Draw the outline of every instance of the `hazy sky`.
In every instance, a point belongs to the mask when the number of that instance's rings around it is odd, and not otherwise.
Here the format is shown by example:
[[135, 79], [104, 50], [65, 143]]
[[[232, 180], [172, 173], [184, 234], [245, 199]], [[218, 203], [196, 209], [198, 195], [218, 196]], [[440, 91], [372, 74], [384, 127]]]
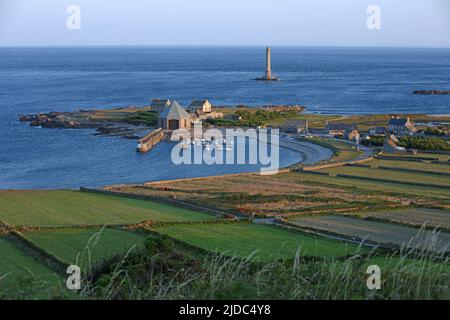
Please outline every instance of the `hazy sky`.
[[[0, 0], [0, 46], [85, 45], [264, 45], [323, 46], [397, 46], [420, 47], [450, 47], [450, 0], [229, 0], [28, 0]], [[366, 11], [369, 5], [378, 5], [381, 9], [381, 30], [371, 32], [366, 25], [368, 15]], [[81, 30], [67, 30], [67, 7], [73, 4], [81, 7]]]

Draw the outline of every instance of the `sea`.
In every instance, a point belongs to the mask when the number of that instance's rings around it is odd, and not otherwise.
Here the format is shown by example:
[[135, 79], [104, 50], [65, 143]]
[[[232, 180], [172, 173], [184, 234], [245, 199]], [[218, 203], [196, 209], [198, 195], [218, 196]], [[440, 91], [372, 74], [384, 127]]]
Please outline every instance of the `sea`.
[[[77, 188], [81, 186], [94, 187], [110, 184], [129, 183], [226, 174], [258, 170], [256, 165], [174, 165], [170, 160], [171, 144], [163, 142], [146, 155], [135, 152], [136, 142], [116, 137], [94, 137], [92, 130], [72, 130], [31, 128], [17, 119], [20, 114], [56, 111], [66, 111], [148, 105], [153, 98], [172, 98], [186, 106], [195, 98], [207, 98], [215, 105], [241, 105], [256, 106], [273, 104], [302, 105], [311, 113], [348, 115], [378, 113], [386, 114], [407, 113], [450, 114], [450, 96], [434, 96], [412, 95], [412, 91], [425, 89], [450, 90], [450, 49], [378, 48], [334, 48], [272, 47], [272, 72], [280, 78], [280, 82], [262, 82], [252, 80], [264, 74], [265, 47], [54, 47], [50, 48], [0, 48], [0, 189], [42, 189]], [[282, 149], [280, 157], [282, 167], [302, 160], [298, 153]]]

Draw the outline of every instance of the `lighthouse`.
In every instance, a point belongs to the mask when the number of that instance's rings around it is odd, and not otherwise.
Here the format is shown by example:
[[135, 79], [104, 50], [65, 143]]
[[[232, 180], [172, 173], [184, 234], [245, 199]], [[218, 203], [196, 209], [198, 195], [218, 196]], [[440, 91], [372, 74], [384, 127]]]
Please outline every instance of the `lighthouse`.
[[266, 71], [265, 75], [266, 77], [266, 81], [270, 81], [272, 80], [271, 65], [271, 50], [270, 46], [267, 46], [266, 49]]
[[262, 81], [277, 81], [281, 80], [277, 77], [273, 77], [272, 75], [271, 66], [271, 48], [272, 47], [268, 46], [266, 48], [266, 65], [265, 76], [260, 78], [255, 79], [255, 80]]

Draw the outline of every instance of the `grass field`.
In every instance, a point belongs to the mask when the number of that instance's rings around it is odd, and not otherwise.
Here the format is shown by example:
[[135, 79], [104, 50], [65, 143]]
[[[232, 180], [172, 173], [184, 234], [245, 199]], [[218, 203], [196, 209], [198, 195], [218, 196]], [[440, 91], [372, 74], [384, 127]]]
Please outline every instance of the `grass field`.
[[305, 139], [304, 141], [318, 144], [328, 148], [334, 151], [334, 155], [329, 162], [341, 162], [354, 159], [360, 157], [363, 153], [355, 150], [353, 146], [349, 143], [341, 141], [334, 139], [326, 138], [322, 138], [314, 137], [316, 138]]
[[[450, 160], [450, 155], [445, 154], [433, 153], [419, 153], [415, 155], [409, 154], [404, 156], [404, 157], [409, 158], [425, 157], [426, 158], [435, 158], [445, 162]], [[387, 154], [383, 156], [385, 156], [389, 157], [390, 155], [388, 154]], [[398, 157], [400, 155], [392, 155], [392, 156]]]
[[27, 255], [6, 239], [0, 238], [0, 299], [2, 294], [13, 295], [17, 294], [25, 298], [45, 298], [45, 291], [59, 288], [62, 284], [62, 279], [45, 266]]
[[429, 174], [415, 173], [387, 170], [377, 169], [358, 167], [353, 167], [346, 166], [342, 167], [328, 168], [319, 171], [330, 173], [333, 175], [339, 174], [352, 175], [362, 177], [374, 178], [413, 183], [426, 183], [438, 185], [448, 186], [450, 190], [450, 178], [448, 177]]
[[82, 267], [89, 267], [91, 262], [94, 265], [101, 260], [124, 254], [133, 247], [137, 248], [143, 244], [145, 237], [129, 232], [111, 229], [105, 229], [101, 230], [95, 229], [63, 229], [63, 230], [27, 233], [26, 236], [43, 249], [53, 254], [69, 264], [76, 264]]
[[24, 253], [20, 250], [12, 243], [5, 239], [0, 238], [0, 277], [6, 279], [10, 276], [19, 277], [35, 277], [33, 276], [42, 277], [49, 279], [54, 279], [54, 273], [49, 269]]
[[368, 217], [372, 217], [394, 222], [399, 223], [420, 227], [426, 225], [432, 227], [439, 227], [443, 228], [450, 229], [450, 211], [440, 210], [421, 208], [409, 208], [404, 210], [388, 210], [384, 211], [364, 212], [359, 214], [362, 218]]
[[99, 195], [73, 191], [0, 191], [0, 219], [14, 225], [33, 225], [37, 226], [48, 225], [74, 225], [78, 224], [93, 225], [138, 223], [145, 220], [164, 221], [180, 221], [211, 220], [216, 218], [210, 215], [149, 201], [129, 199], [122, 197]]
[[251, 224], [231, 224], [225, 225], [221, 225], [195, 225], [191, 226], [185, 225], [157, 227], [151, 229], [158, 232], [189, 243], [195, 246], [214, 252], [225, 253], [232, 256], [247, 257], [254, 253], [256, 259], [264, 261], [279, 259], [290, 259], [294, 258], [298, 249], [301, 248], [301, 256], [336, 257], [353, 254], [361, 250], [357, 246], [320, 238], [297, 232], [290, 231], [271, 226]]
[[403, 168], [406, 169], [421, 170], [440, 173], [450, 173], [450, 165], [434, 164], [423, 162], [404, 161], [384, 160], [374, 160], [366, 164], [376, 167], [382, 166], [387, 167]]
[[[304, 217], [290, 220], [295, 224], [301, 227], [313, 228], [317, 230], [328, 231], [341, 235], [358, 237], [360, 239], [366, 239], [377, 242], [387, 244], [395, 244], [399, 246], [404, 246], [410, 248], [424, 248], [437, 252], [442, 250], [446, 251], [450, 251], [450, 233], [439, 233], [433, 241], [428, 241], [434, 237], [433, 231], [421, 231], [413, 228], [385, 223], [375, 222], [340, 216], [322, 216], [320, 217]], [[433, 247], [428, 247], [431, 242], [435, 242]]]

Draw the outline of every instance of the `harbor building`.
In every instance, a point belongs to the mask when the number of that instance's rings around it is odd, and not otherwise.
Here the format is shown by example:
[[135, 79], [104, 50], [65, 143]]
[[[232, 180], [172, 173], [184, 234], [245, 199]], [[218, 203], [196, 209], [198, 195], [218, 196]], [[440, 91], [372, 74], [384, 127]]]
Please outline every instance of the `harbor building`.
[[188, 112], [184, 108], [179, 105], [177, 101], [173, 101], [168, 108], [159, 115], [158, 122], [159, 127], [165, 130], [170, 130], [187, 129], [191, 128], [191, 118]]

